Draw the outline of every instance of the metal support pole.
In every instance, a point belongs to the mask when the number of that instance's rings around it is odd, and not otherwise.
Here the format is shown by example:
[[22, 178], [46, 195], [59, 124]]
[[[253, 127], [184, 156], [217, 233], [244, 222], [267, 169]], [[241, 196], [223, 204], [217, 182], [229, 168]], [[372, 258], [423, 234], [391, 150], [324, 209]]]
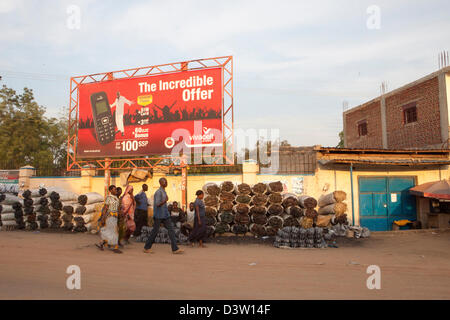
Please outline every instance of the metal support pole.
[[181, 167], [182, 179], [181, 184], [182, 198], [181, 202], [183, 210], [187, 210], [187, 171], [186, 158], [184, 155], [181, 160], [181, 164], [182, 168]]
[[105, 165], [105, 174], [104, 187], [104, 191], [105, 199], [108, 194], [108, 189], [110, 185], [110, 177], [111, 179], [110, 168], [111, 160], [110, 158], [106, 158]]
[[182, 191], [182, 206], [185, 211], [187, 208], [187, 168], [188, 167], [184, 166], [182, 168], [182, 183], [181, 187]]
[[352, 211], [352, 224], [354, 227], [355, 223], [354, 206], [354, 199], [353, 182], [353, 171], [352, 164], [350, 164], [350, 170], [351, 188], [351, 193]]

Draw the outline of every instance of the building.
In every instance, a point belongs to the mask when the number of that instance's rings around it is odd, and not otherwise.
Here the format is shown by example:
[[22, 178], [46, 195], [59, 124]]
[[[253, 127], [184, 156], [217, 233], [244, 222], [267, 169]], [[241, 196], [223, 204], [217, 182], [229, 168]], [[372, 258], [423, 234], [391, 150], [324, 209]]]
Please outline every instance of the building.
[[358, 106], [343, 112], [344, 144], [345, 148], [378, 148], [386, 149], [425, 148], [432, 149], [449, 148], [450, 78], [450, 67], [446, 67], [440, 70]]
[[[243, 163], [239, 173], [218, 172], [207, 174], [194, 174], [188, 172], [187, 183], [188, 202], [195, 200], [195, 192], [208, 182], [220, 183], [224, 181], [253, 184], [263, 182], [282, 181], [285, 187], [285, 192], [308, 195], [317, 199], [322, 195], [338, 190], [346, 191], [347, 197], [346, 202], [348, 207], [347, 216], [351, 223], [368, 227], [373, 231], [391, 230], [393, 221], [407, 219], [412, 221], [419, 220], [425, 228], [433, 225], [428, 223], [430, 213], [432, 213], [430, 199], [413, 197], [408, 190], [412, 187], [421, 184], [450, 178], [450, 150], [402, 150], [326, 148], [316, 146], [312, 147], [284, 147], [279, 150], [279, 168], [272, 172], [265, 170], [255, 162], [250, 161]], [[22, 182], [28, 187], [35, 188], [42, 184], [46, 186], [57, 186], [76, 193], [97, 192], [103, 194], [105, 177], [97, 176], [94, 169], [83, 170], [81, 177], [37, 177], [32, 175], [32, 169], [24, 167], [21, 171]], [[168, 180], [167, 193], [171, 201], [181, 201], [181, 175], [164, 173], [154, 170], [153, 176], [146, 181], [149, 187], [148, 195], [150, 196], [159, 188], [158, 179], [165, 175]], [[111, 184], [122, 185], [120, 176], [112, 176]], [[140, 190], [142, 182], [131, 183], [136, 191]]]
[[[433, 213], [430, 199], [413, 196], [408, 189], [425, 183], [449, 179], [450, 150], [416, 150], [392, 149], [388, 150], [378, 149], [359, 149], [317, 148], [318, 167], [315, 180], [319, 186], [327, 181], [330, 185], [331, 190], [342, 190], [347, 193], [348, 217], [357, 224], [367, 227], [373, 231], [384, 231], [391, 230], [394, 221], [401, 220], [420, 221], [424, 229], [434, 226], [429, 220]], [[316, 190], [320, 195], [320, 190]]]

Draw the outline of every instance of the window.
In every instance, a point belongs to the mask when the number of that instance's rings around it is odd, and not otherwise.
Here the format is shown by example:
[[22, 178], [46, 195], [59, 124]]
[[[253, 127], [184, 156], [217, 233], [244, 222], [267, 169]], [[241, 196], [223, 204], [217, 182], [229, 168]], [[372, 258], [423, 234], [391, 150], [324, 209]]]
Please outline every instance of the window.
[[416, 103], [411, 103], [413, 104], [409, 104], [403, 107], [403, 114], [404, 124], [413, 123], [413, 122], [417, 122], [417, 112]]
[[358, 123], [358, 132], [359, 136], [366, 136], [368, 132], [367, 127], [367, 121], [363, 121]]

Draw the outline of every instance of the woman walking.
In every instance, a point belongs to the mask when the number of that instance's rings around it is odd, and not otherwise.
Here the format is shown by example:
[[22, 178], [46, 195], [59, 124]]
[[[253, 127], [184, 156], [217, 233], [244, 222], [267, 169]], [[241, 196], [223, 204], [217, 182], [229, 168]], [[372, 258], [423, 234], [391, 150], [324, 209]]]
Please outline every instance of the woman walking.
[[136, 226], [134, 219], [134, 215], [136, 206], [135, 200], [133, 194], [133, 187], [130, 185], [128, 185], [125, 190], [124, 195], [121, 200], [121, 207], [124, 221], [126, 226], [126, 230], [125, 235], [123, 239], [126, 244], [129, 244], [129, 240], [130, 236], [135, 232]]
[[203, 201], [204, 195], [203, 190], [199, 190], [195, 193], [197, 197], [194, 203], [194, 208], [195, 212], [194, 217], [194, 227], [192, 231], [189, 236], [188, 240], [193, 245], [195, 241], [199, 241], [199, 247], [205, 248], [203, 242], [206, 237], [207, 233], [205, 217], [205, 205]]
[[118, 231], [118, 221], [117, 223], [119, 205], [120, 201], [117, 197], [117, 191], [115, 186], [111, 185], [109, 188], [110, 195], [106, 198], [104, 206], [102, 210], [102, 215], [100, 219], [100, 232], [101, 240], [100, 244], [95, 244], [99, 249], [103, 251], [105, 245], [112, 247], [114, 253], [122, 253], [118, 247], [118, 240], [119, 236]]
[[124, 247], [122, 243], [125, 237], [126, 233], [126, 221], [124, 215], [122, 211], [122, 207], [121, 205], [123, 196], [121, 196], [122, 194], [122, 188], [118, 187], [117, 188], [117, 196], [119, 200], [120, 205], [119, 206], [118, 222], [119, 242], [119, 248], [120, 248]]

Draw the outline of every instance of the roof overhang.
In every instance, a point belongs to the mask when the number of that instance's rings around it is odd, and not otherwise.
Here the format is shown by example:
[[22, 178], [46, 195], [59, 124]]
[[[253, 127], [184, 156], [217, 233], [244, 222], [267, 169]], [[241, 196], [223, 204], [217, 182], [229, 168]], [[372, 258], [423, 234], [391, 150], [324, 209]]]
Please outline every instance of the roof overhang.
[[450, 165], [450, 160], [422, 160], [412, 159], [392, 160], [378, 159], [380, 160], [372, 159], [319, 159], [318, 161], [321, 165], [344, 164], [355, 164], [376, 165], [380, 165], [384, 166], [388, 165], [397, 166], [431, 166], [446, 165]]

